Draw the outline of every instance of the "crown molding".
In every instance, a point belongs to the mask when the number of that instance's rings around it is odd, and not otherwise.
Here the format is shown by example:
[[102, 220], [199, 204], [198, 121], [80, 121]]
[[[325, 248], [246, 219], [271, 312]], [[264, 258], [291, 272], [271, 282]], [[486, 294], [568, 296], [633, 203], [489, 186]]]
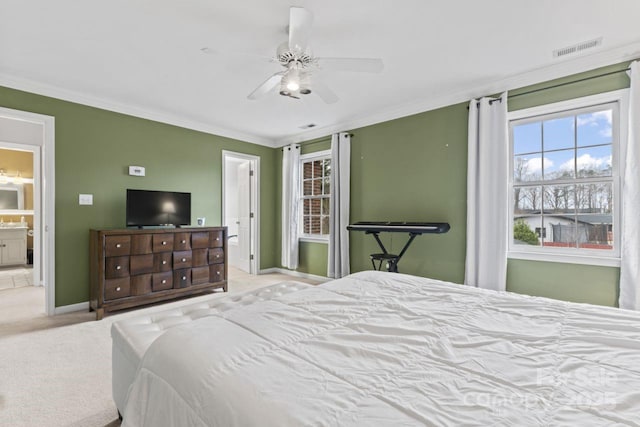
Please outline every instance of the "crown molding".
[[610, 65], [640, 58], [640, 41], [613, 49], [565, 60], [548, 66], [509, 76], [503, 79], [487, 83], [481, 83], [471, 84], [457, 92], [433, 98], [398, 105], [374, 114], [357, 117], [350, 121], [316, 128], [281, 139], [278, 146], [302, 142], [322, 137], [341, 131], [350, 130], [381, 123], [468, 101], [472, 99], [540, 83]]
[[341, 131], [350, 130], [385, 122], [468, 101], [475, 98], [531, 85], [614, 64], [635, 59], [640, 57], [640, 41], [612, 49], [589, 54], [585, 54], [550, 65], [487, 83], [477, 81], [456, 92], [393, 106], [382, 111], [358, 116], [349, 121], [319, 127], [280, 138], [270, 138], [259, 135], [221, 127], [150, 109], [120, 103], [45, 84], [0, 73], [0, 85], [15, 89], [141, 118], [177, 126], [206, 133], [273, 148], [323, 137]]
[[215, 126], [197, 121], [186, 119], [180, 116], [132, 105], [127, 105], [120, 103], [41, 83], [0, 73], [0, 86], [23, 91], [105, 110], [154, 121], [215, 135], [273, 148], [277, 146], [272, 139], [253, 134]]

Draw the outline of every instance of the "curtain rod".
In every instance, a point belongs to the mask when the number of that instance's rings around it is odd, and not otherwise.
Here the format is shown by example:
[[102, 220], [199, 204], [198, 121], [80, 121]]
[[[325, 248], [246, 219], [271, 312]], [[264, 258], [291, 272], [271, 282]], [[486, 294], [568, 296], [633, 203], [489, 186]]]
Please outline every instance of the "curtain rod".
[[[580, 79], [553, 85], [519, 93], [513, 95], [509, 94], [508, 99], [539, 92], [560, 87], [564, 86], [578, 83], [619, 73], [629, 71], [631, 68], [627, 68], [623, 69], [600, 74], [592, 76], [586, 77]], [[498, 101], [502, 101], [501, 97], [500, 98], [492, 99], [488, 102], [491, 104]]]
[[[298, 147], [304, 145], [310, 145], [329, 142], [331, 141], [331, 136], [317, 140], [311, 141], [304, 141], [299, 143], [295, 143]], [[350, 138], [354, 138], [354, 134], [350, 133], [349, 134]], [[282, 147], [282, 151], [283, 150], [287, 147], [285, 146], [286, 147]]]
[[603, 77], [628, 71], [631, 69], [629, 67], [624, 69], [618, 70], [582, 78], [577, 80], [561, 83], [554, 85], [546, 87], [535, 89], [528, 91], [507, 96], [508, 98], [512, 98], [542, 91], [555, 88], [577, 83]]

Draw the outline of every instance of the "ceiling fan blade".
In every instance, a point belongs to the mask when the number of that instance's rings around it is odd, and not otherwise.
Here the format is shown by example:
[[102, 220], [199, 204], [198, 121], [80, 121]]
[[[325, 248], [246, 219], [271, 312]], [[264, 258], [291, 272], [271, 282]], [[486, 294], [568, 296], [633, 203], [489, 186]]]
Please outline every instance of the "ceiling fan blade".
[[338, 97], [330, 88], [320, 81], [316, 79], [313, 83], [313, 90], [325, 103], [330, 104], [336, 103], [339, 99]]
[[356, 72], [379, 73], [383, 71], [384, 67], [382, 59], [376, 58], [318, 58], [318, 67], [323, 70], [336, 71], [349, 71]]
[[299, 7], [290, 7], [289, 34], [289, 49], [292, 50], [305, 51], [313, 22], [313, 15], [306, 9]]
[[279, 72], [272, 75], [247, 96], [248, 99], [253, 100], [259, 99], [271, 90], [280, 83], [282, 77], [285, 73], [283, 72]]

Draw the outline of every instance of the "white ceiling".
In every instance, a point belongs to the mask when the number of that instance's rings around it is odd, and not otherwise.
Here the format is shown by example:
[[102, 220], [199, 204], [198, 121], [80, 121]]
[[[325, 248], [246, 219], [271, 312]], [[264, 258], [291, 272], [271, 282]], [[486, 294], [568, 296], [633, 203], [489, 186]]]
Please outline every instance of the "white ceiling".
[[[21, 89], [269, 146], [277, 146], [391, 119], [604, 65], [640, 57], [640, 2], [636, 0], [451, 0], [447, 1], [407, 0], [302, 0], [184, 1], [152, 0], [0, 0], [0, 85]], [[338, 103], [327, 105], [313, 94], [299, 100], [279, 96], [276, 91], [254, 102], [246, 96], [270, 75], [282, 69], [277, 63], [269, 62], [279, 44], [286, 40], [290, 6], [303, 6], [315, 15], [309, 46], [318, 57], [381, 57], [386, 67], [381, 75], [335, 72], [322, 80], [341, 98]], [[552, 50], [602, 37], [602, 46], [554, 60]], [[317, 127], [304, 131], [300, 126], [314, 123]], [[218, 53], [206, 54], [200, 50], [206, 47]]]

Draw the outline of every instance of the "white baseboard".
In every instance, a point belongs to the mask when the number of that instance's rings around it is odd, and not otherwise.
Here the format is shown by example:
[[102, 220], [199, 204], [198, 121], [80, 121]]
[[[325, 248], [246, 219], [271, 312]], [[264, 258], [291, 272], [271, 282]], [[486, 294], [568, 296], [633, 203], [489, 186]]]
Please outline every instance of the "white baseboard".
[[293, 270], [289, 270], [284, 268], [278, 268], [274, 267], [274, 268], [263, 269], [259, 271], [259, 274], [263, 274], [276, 273], [284, 274], [296, 277], [300, 277], [321, 282], [325, 282], [333, 280], [327, 277], [315, 275], [307, 273], [298, 272]]
[[88, 311], [90, 306], [89, 301], [70, 305], [55, 307], [54, 311], [54, 315], [62, 314], [79, 311], [84, 311], [82, 310]]

